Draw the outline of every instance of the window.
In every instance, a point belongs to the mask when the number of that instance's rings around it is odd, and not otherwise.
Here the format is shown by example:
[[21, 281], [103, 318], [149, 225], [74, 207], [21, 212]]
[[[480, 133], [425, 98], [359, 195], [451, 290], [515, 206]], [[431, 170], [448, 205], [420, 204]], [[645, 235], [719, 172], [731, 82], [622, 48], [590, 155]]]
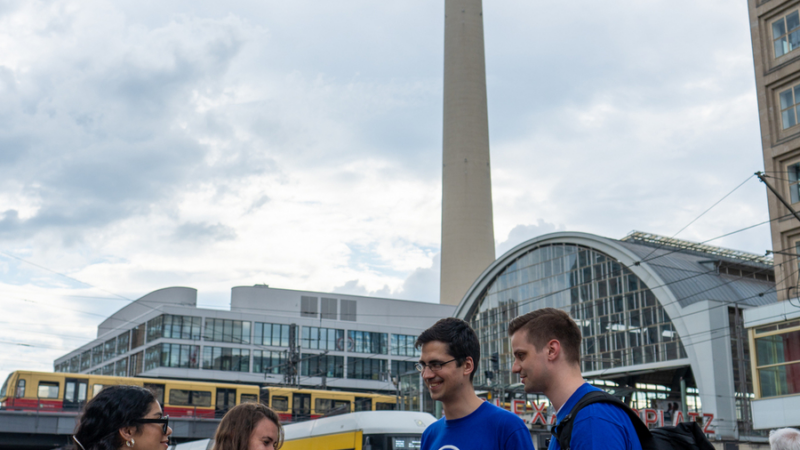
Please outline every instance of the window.
[[115, 364], [112, 362], [101, 368], [101, 374], [105, 376], [114, 376], [114, 372]]
[[80, 365], [80, 371], [84, 371], [89, 369], [91, 366], [91, 352], [92, 351], [88, 350], [81, 354]]
[[348, 330], [348, 339], [353, 343], [353, 347], [352, 351], [359, 353], [388, 354], [388, 334], [353, 330]]
[[258, 403], [258, 396], [254, 394], [241, 394], [241, 403]]
[[103, 344], [102, 352], [103, 356], [102, 361], [106, 361], [112, 358], [116, 355], [116, 338], [112, 338]]
[[333, 350], [344, 351], [344, 330], [338, 329], [313, 327], [305, 326], [302, 328], [301, 343], [302, 348], [326, 350]]
[[290, 337], [290, 325], [284, 324], [276, 324], [256, 322], [254, 326], [254, 344], [259, 345], [282, 347], [289, 347]]
[[376, 403], [376, 410], [395, 410], [397, 406], [396, 404], [392, 403], [387, 403], [380, 402]]
[[779, 97], [781, 112], [781, 117], [782, 129], [787, 129], [797, 125], [798, 119], [798, 113], [797, 108], [800, 101], [800, 84], [791, 88], [787, 89], [779, 93]]
[[350, 412], [350, 401], [344, 400], [339, 400], [323, 398], [315, 398], [315, 410], [312, 414], [324, 415], [336, 410], [337, 412], [342, 411], [346, 412]]
[[129, 341], [130, 333], [127, 331], [120, 335], [116, 337], [117, 341], [116, 350], [117, 355], [122, 355], [127, 353]]
[[142, 351], [130, 355], [129, 372], [129, 376], [135, 376], [140, 374], [143, 370], [144, 355]]
[[92, 348], [92, 361], [91, 365], [96, 366], [102, 363], [103, 361], [103, 345], [102, 344], [96, 346]]
[[416, 336], [392, 334], [391, 339], [392, 355], [403, 356], [420, 356], [421, 354], [420, 349], [415, 348]]
[[253, 350], [253, 372], [258, 373], [285, 374], [285, 353], [280, 351], [267, 351]]
[[26, 380], [24, 379], [19, 379], [17, 383], [16, 391], [15, 394], [15, 398], [20, 398], [24, 397], [25, 393]]
[[337, 299], [331, 298], [321, 298], [321, 318], [324, 319], [337, 320]]
[[352, 379], [377, 380], [386, 380], [386, 361], [377, 359], [366, 358], [348, 357], [348, 363], [347, 378]]
[[391, 370], [392, 376], [399, 376], [409, 372], [416, 371], [415, 365], [415, 361], [400, 361], [392, 360], [391, 363]]
[[199, 406], [206, 407], [211, 406], [211, 400], [212, 394], [208, 391], [201, 391], [187, 390], [171, 389], [169, 395], [169, 403], [173, 406]]
[[147, 330], [148, 342], [162, 337], [174, 339], [200, 340], [201, 317], [184, 316], [165, 314], [149, 320], [147, 326]]
[[94, 397], [98, 395], [102, 390], [104, 387], [104, 385], [100, 384], [94, 384], [92, 387], [92, 397]]
[[755, 340], [758, 382], [760, 389], [760, 398], [800, 394], [800, 326], [787, 329], [780, 329], [771, 333], [760, 334]]
[[798, 11], [794, 11], [772, 23], [772, 34], [775, 57], [777, 58], [796, 49], [800, 44], [800, 18]]
[[271, 407], [277, 411], [288, 411], [288, 396], [272, 396], [272, 403]]
[[302, 376], [313, 376], [318, 377], [325, 376], [331, 378], [344, 378], [344, 357], [340, 356], [307, 354], [302, 354], [301, 373]]
[[51, 399], [59, 399], [59, 382], [39, 382], [38, 389], [38, 398]]
[[145, 356], [145, 370], [150, 370], [159, 367], [194, 368], [199, 368], [198, 356], [199, 352], [199, 346], [176, 344], [157, 344], [147, 349]]
[[355, 322], [357, 317], [356, 310], [356, 301], [352, 300], [347, 300], [341, 299], [341, 321], [351, 321]]
[[134, 349], [143, 345], [144, 345], [145, 329], [145, 324], [143, 323], [131, 329], [130, 345], [130, 349]]
[[301, 317], [317, 317], [318, 307], [318, 297], [301, 296]]
[[251, 322], [235, 320], [206, 318], [205, 323], [205, 328], [204, 339], [208, 341], [239, 343], [250, 344], [250, 330]]
[[127, 374], [127, 358], [124, 358], [117, 361], [116, 360], [115, 367], [115, 376], [122, 377], [126, 376]]
[[240, 372], [249, 372], [250, 362], [250, 349], [219, 347], [215, 347], [205, 346], [203, 350], [203, 369], [210, 370], [218, 370]]

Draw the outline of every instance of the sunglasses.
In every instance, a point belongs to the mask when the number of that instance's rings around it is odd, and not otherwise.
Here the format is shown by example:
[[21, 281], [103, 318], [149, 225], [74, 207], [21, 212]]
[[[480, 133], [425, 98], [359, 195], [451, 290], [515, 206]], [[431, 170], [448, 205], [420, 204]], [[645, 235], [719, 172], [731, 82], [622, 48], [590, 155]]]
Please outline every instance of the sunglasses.
[[167, 434], [168, 427], [169, 421], [169, 415], [156, 419], [139, 419], [133, 422], [144, 424], [151, 423], [155, 423], [162, 424], [162, 433]]

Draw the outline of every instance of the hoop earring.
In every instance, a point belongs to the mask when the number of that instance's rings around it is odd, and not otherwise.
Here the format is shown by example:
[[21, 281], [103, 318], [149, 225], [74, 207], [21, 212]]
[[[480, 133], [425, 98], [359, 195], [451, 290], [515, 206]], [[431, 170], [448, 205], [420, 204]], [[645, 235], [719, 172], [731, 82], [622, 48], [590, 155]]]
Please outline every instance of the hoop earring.
[[126, 441], [126, 446], [129, 447], [133, 447], [135, 444], [135, 440], [133, 439]]

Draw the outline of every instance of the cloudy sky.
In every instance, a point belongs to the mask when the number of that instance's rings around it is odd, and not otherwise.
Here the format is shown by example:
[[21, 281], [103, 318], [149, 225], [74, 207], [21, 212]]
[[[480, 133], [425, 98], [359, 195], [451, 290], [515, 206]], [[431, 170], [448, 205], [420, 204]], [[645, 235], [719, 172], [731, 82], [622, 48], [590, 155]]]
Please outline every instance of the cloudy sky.
[[[443, 40], [443, 2], [430, 0], [248, 1], [8, 1], [0, 2], [0, 253], [0, 379], [13, 369], [52, 370], [52, 359], [92, 339], [101, 320], [131, 300], [165, 286], [195, 286], [202, 306], [226, 308], [232, 286], [265, 283], [275, 287], [437, 301], [440, 239]], [[485, 2], [484, 11], [496, 243], [498, 256], [523, 240], [557, 230], [583, 231], [619, 239], [634, 229], [670, 236], [762, 167], [747, 7], [744, 2], [683, 0], [538, 2], [510, 0]], [[766, 220], [765, 188], [753, 179], [677, 237], [701, 241]], [[768, 228], [764, 226], [711, 243], [761, 254], [770, 247]]]

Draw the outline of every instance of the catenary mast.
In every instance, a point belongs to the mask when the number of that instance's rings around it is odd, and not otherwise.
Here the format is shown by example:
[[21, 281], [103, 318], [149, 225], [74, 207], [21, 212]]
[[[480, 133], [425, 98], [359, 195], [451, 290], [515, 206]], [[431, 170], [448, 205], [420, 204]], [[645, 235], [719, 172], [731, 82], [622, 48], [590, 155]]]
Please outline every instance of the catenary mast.
[[445, 53], [444, 86], [442, 234], [440, 303], [457, 305], [472, 283], [495, 259], [490, 164], [482, 7], [482, 0], [445, 0]]

